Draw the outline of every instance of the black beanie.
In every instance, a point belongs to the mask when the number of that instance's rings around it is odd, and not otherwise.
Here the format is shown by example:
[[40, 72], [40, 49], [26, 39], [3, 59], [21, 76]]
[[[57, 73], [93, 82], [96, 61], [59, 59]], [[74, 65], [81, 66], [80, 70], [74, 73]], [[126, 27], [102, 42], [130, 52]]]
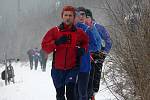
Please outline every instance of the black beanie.
[[93, 18], [91, 10], [87, 9], [86, 9], [85, 13], [86, 11], [86, 16], [90, 16], [93, 21]]

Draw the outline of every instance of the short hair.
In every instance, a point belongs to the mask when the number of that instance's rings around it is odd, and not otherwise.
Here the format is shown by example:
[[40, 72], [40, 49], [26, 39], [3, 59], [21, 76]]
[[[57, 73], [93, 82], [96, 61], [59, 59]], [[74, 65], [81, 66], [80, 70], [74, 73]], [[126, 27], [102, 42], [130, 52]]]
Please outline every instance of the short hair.
[[71, 6], [64, 6], [62, 11], [61, 16], [63, 16], [64, 11], [72, 11], [75, 17], [76, 12], [75, 14], [76, 10], [75, 7]]
[[77, 13], [78, 12], [81, 11], [86, 12], [86, 9], [83, 7], [80, 7], [76, 8]]
[[93, 19], [92, 11], [90, 9], [86, 9], [85, 14], [86, 12], [86, 18], [87, 16], [91, 17], [92, 21]]

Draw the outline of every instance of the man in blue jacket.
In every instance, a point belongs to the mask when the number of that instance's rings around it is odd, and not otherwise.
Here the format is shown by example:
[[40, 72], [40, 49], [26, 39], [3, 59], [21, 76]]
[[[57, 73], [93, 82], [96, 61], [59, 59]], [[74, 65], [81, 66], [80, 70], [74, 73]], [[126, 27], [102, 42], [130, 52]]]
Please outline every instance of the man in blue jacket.
[[91, 30], [90, 26], [89, 26], [85, 24], [86, 16], [86, 11], [85, 13], [86, 9], [83, 7], [78, 7], [77, 10], [76, 23], [76, 27], [80, 28], [85, 32], [86, 32], [89, 38], [89, 43], [88, 52], [81, 57], [80, 67], [80, 71], [79, 71], [77, 84], [78, 88], [79, 98], [76, 99], [79, 100], [88, 100], [88, 96], [87, 92], [88, 86], [89, 78], [91, 67], [90, 53], [93, 52], [94, 52], [98, 51], [101, 47], [98, 42], [102, 42], [101, 41], [100, 35], [99, 37], [95, 37], [97, 36], [93, 33], [91, 33], [96, 31], [92, 29]]
[[90, 74], [89, 82], [88, 91], [88, 95], [90, 100], [94, 100], [94, 93], [98, 92], [100, 83], [101, 73], [104, 60], [106, 56], [109, 52], [111, 48], [112, 45], [109, 33], [107, 31], [103, 26], [95, 22], [92, 15], [92, 12], [88, 9], [86, 9], [86, 13], [87, 17], [86, 20], [86, 24], [92, 28], [90, 29], [94, 31], [92, 33], [96, 35], [96, 36], [98, 39], [100, 35], [101, 40], [100, 42], [97, 38], [98, 46], [98, 50], [96, 52], [92, 52], [91, 54], [92, 60], [91, 64], [92, 68]]

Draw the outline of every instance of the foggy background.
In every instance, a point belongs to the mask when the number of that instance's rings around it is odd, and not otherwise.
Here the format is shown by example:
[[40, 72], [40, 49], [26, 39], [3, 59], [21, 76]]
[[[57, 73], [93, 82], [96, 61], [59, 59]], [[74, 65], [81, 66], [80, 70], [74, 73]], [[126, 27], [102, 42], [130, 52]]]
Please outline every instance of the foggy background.
[[48, 29], [61, 23], [61, 19], [60, 16], [61, 10], [64, 5], [72, 5], [77, 7], [82, 6], [83, 6], [92, 10], [94, 18], [100, 23], [107, 26], [110, 21], [106, 15], [104, 9], [104, 5], [103, 0], [0, 0], [0, 58], [4, 58], [4, 53], [6, 53], [8, 57], [18, 57], [22, 59], [23, 59], [27, 58], [26, 53], [28, 49], [37, 47], [40, 48], [41, 39], [48, 30]]

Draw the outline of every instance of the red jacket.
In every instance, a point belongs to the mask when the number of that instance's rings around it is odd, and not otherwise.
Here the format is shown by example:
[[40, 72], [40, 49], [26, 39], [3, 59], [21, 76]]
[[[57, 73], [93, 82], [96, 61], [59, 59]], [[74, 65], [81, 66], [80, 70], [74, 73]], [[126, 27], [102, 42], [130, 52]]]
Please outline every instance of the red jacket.
[[[49, 53], [54, 52], [53, 59], [53, 67], [55, 67], [57, 69], [65, 70], [74, 68], [76, 66], [77, 50], [77, 46], [84, 48], [87, 50], [88, 46], [88, 38], [86, 34], [87, 33], [85, 33], [80, 29], [79, 29], [74, 26], [73, 26], [70, 28], [69, 28], [63, 24], [62, 24], [59, 26], [54, 27], [47, 32], [42, 41], [42, 48], [45, 52], [49, 54]], [[62, 36], [62, 35], [66, 35], [70, 37], [69, 39], [70, 39], [67, 43], [56, 46], [55, 44], [55, 40], [56, 40]]]

